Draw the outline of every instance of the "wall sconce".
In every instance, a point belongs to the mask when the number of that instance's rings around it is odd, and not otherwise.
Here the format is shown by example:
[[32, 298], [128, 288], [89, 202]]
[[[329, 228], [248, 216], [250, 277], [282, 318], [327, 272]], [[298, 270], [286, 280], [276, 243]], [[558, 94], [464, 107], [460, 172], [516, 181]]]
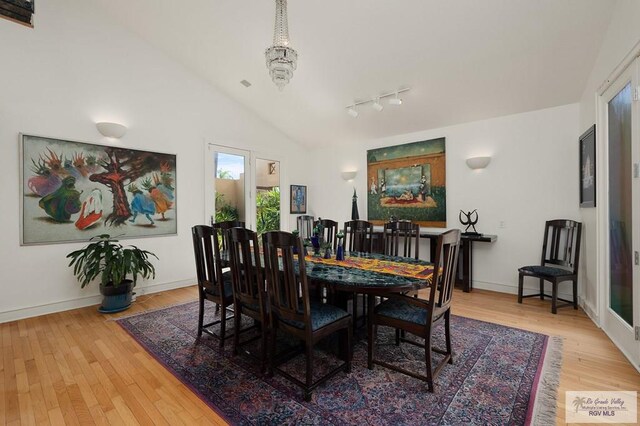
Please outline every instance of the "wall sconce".
[[356, 176], [357, 175], [357, 171], [345, 171], [341, 173], [342, 179], [346, 181], [350, 181], [354, 179]]
[[473, 170], [480, 169], [484, 169], [490, 163], [491, 159], [491, 157], [487, 156], [483, 157], [476, 157], [468, 158], [466, 161], [467, 166], [471, 169]]
[[96, 128], [103, 136], [113, 138], [119, 139], [125, 135], [127, 131], [127, 127], [121, 124], [109, 122], [100, 122], [96, 124]]

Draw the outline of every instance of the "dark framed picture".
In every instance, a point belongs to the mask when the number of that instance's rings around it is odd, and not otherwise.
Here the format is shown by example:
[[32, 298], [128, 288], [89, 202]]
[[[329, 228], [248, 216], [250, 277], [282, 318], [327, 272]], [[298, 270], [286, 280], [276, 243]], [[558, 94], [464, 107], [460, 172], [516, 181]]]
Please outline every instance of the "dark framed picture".
[[580, 207], [596, 207], [596, 151], [595, 147], [596, 137], [594, 124], [580, 137], [579, 142], [580, 148], [579, 163]]
[[307, 187], [302, 185], [290, 185], [290, 214], [306, 214], [307, 210]]
[[176, 155], [22, 134], [21, 139], [21, 245], [28, 245], [86, 241], [98, 235], [107, 234], [115, 235], [119, 238], [135, 238], [177, 234]]

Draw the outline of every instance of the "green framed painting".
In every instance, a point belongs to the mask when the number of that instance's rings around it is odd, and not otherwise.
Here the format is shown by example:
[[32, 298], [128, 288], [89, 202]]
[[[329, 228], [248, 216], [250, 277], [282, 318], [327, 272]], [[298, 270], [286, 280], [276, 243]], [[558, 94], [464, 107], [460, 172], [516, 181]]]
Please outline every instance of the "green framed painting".
[[177, 234], [176, 161], [176, 155], [28, 135], [20, 135], [21, 163], [21, 244], [25, 245], [85, 241], [95, 236], [106, 233], [121, 238], [133, 238]]
[[434, 139], [375, 149], [367, 151], [367, 176], [368, 188], [367, 205], [368, 220], [375, 224], [383, 224], [393, 217], [402, 220], [410, 220], [426, 227], [446, 227], [446, 161], [445, 138]]

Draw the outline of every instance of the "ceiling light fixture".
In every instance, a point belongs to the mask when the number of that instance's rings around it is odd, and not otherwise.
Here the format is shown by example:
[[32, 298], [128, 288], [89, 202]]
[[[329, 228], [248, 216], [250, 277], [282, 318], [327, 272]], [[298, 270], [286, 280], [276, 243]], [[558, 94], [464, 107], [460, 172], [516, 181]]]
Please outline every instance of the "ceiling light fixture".
[[400, 93], [408, 92], [411, 88], [405, 88], [392, 92], [388, 93], [368, 99], [356, 102], [346, 107], [347, 113], [354, 118], [358, 117], [358, 112], [355, 107], [370, 103], [372, 104], [372, 106], [376, 111], [381, 112], [384, 108], [380, 100], [385, 98], [394, 97], [391, 99], [389, 99], [389, 105], [402, 105], [403, 101], [399, 96]]
[[273, 45], [265, 51], [266, 63], [273, 81], [281, 91], [293, 76], [293, 72], [297, 67], [297, 52], [293, 49], [289, 47], [289, 38], [287, 12], [287, 0], [275, 0], [276, 6], [275, 24], [273, 41]]
[[97, 129], [103, 136], [118, 139], [124, 136], [127, 132], [127, 128], [123, 125], [118, 123], [108, 122], [99, 122], [95, 124]]
[[389, 99], [389, 104], [391, 105], [398, 106], [402, 105], [402, 100], [403, 99], [399, 98], [399, 94], [397, 91], [394, 98]]

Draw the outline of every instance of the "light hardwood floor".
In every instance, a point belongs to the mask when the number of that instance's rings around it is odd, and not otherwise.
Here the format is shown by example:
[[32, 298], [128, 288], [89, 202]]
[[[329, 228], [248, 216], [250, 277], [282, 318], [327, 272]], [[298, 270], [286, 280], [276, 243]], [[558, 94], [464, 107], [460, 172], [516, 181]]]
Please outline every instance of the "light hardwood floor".
[[[98, 314], [94, 306], [0, 325], [0, 425], [39, 424], [187, 424], [225, 424], [222, 420], [196, 396], [157, 362], [111, 319], [118, 317]], [[563, 364], [558, 400], [557, 423], [563, 425], [565, 404], [564, 392], [568, 390], [640, 390], [640, 375], [583, 312], [567, 308], [560, 309], [558, 315], [550, 315], [550, 304], [528, 298], [523, 305], [516, 304], [516, 296], [477, 290], [470, 293], [455, 292], [453, 314], [564, 337]], [[141, 297], [125, 315], [197, 299], [196, 287], [191, 287]]]

